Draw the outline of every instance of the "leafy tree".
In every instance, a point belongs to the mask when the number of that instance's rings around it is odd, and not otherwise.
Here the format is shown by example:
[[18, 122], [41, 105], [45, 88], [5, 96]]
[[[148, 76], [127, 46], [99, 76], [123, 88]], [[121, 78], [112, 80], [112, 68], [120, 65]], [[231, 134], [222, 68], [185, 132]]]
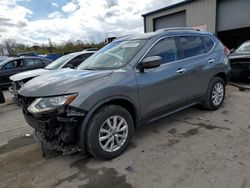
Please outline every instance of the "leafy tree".
[[18, 43], [15, 40], [11, 39], [6, 39], [0, 43], [0, 55], [17, 56], [19, 53], [34, 52], [41, 54], [55, 53], [64, 54], [80, 51], [90, 48], [101, 48], [106, 45], [105, 42], [99, 43], [100, 44], [90, 43], [83, 43], [82, 41], [78, 40], [74, 42], [73, 41], [69, 41], [65, 43], [57, 44], [53, 44], [50, 42], [49, 46], [42, 44], [44, 45], [37, 45], [31, 46], [31, 47], [24, 44]]

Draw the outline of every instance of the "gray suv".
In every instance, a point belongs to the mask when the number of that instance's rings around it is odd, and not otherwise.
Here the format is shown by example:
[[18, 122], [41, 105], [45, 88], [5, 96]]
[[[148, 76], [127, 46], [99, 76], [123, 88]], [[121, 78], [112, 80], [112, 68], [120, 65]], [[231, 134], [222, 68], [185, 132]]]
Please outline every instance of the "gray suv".
[[229, 50], [211, 33], [196, 29], [181, 28], [159, 30], [152, 33], [128, 36], [120, 38], [98, 51], [84, 62], [76, 69], [65, 69], [52, 72], [38, 77], [26, 83], [19, 91], [19, 95], [22, 105], [24, 116], [28, 124], [34, 128], [36, 138], [45, 148], [71, 153], [77, 151], [87, 151], [97, 158], [108, 160], [118, 156], [126, 149], [133, 135], [135, 128], [196, 104], [200, 104], [208, 110], [216, 110], [220, 108], [225, 96], [225, 86], [228, 81], [228, 75], [230, 68], [228, 56]]

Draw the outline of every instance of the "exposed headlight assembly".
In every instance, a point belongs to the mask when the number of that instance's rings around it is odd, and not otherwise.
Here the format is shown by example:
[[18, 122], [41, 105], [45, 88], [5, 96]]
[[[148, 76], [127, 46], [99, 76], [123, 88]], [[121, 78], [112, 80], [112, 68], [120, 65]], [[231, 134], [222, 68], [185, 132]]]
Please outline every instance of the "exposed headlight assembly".
[[53, 110], [59, 107], [70, 104], [77, 96], [77, 94], [72, 94], [68, 95], [58, 96], [52, 97], [38, 98], [34, 101], [32, 102], [28, 108], [28, 111], [32, 113], [39, 113], [47, 111]]

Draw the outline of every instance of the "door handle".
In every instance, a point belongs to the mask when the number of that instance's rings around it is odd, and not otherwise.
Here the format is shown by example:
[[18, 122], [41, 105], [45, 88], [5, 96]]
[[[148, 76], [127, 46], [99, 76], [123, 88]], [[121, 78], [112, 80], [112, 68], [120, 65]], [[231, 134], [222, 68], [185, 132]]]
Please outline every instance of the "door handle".
[[214, 61], [214, 59], [210, 59], [209, 58], [208, 63], [213, 63]]
[[186, 71], [186, 68], [180, 68], [175, 72], [178, 73], [182, 73]]

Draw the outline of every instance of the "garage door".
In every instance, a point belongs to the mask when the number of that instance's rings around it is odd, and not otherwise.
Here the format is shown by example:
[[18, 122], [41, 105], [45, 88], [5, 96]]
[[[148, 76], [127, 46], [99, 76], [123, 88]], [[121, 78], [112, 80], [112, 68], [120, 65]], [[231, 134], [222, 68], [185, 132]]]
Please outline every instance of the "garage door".
[[247, 27], [250, 27], [249, 11], [250, 5], [250, 0], [218, 0], [217, 11], [217, 30], [220, 31], [230, 30], [235, 29]]
[[186, 27], [186, 11], [183, 11], [176, 13], [161, 17], [157, 18], [153, 20], [154, 26], [154, 31], [155, 31], [159, 29], [170, 27]]

